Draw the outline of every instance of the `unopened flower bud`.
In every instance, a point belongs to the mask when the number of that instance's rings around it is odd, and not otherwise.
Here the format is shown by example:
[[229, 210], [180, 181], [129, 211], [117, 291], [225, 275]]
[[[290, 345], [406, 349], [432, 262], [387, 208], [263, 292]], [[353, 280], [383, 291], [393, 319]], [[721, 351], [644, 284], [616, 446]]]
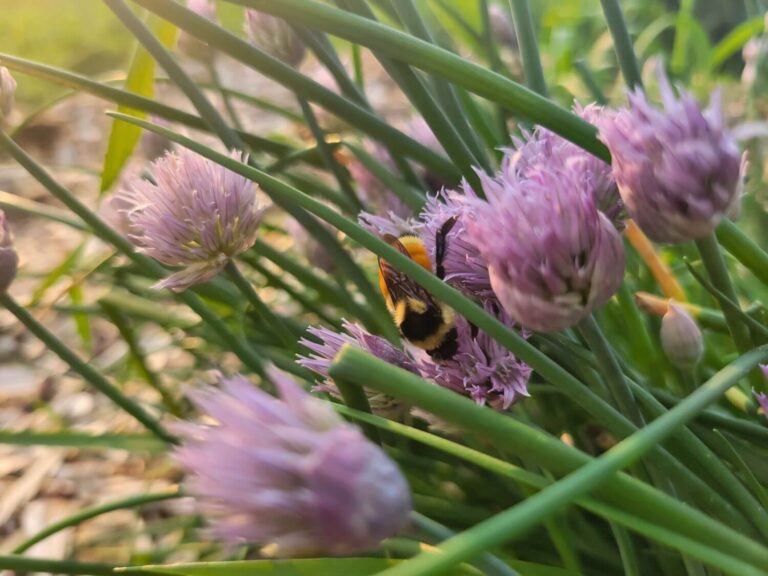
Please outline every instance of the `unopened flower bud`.
[[14, 279], [16, 275], [18, 264], [18, 256], [13, 246], [11, 234], [8, 225], [5, 214], [1, 209], [0, 212], [0, 293], [4, 293], [8, 288]]
[[251, 43], [293, 67], [297, 67], [303, 60], [306, 52], [304, 44], [292, 28], [285, 20], [254, 10], [246, 10], [244, 28]]
[[663, 316], [660, 335], [662, 346], [665, 354], [673, 365], [684, 370], [690, 370], [697, 365], [704, 351], [704, 345], [701, 331], [692, 317], [688, 314], [684, 308], [670, 301], [667, 313]]
[[601, 137], [611, 152], [614, 177], [629, 214], [648, 237], [657, 242], [678, 243], [701, 238], [711, 233], [726, 215], [739, 212], [734, 204], [739, 202], [745, 165], [734, 140], [725, 127], [720, 106], [719, 93], [714, 92], [708, 109], [703, 111], [692, 95], [681, 91], [680, 98], [675, 97], [666, 78], [660, 74], [660, 85], [663, 109], [651, 106], [642, 90], [629, 94], [630, 107], [605, 116], [598, 121]]
[[0, 120], [9, 118], [14, 105], [17, 84], [10, 72], [6, 67], [0, 66]]

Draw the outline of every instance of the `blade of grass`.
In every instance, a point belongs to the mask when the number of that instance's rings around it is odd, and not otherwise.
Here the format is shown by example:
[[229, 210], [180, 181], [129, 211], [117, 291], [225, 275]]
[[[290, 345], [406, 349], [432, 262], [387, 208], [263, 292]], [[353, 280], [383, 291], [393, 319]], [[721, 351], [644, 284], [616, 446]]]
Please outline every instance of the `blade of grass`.
[[[372, 50], [374, 54], [391, 78], [395, 81], [411, 103], [421, 114], [449, 157], [460, 171], [462, 175], [476, 189], [480, 189], [479, 180], [473, 166], [482, 165], [481, 159], [477, 158], [459, 132], [458, 127], [451, 122], [445, 110], [433, 96], [422, 77], [418, 76], [409, 65], [388, 57], [377, 50]], [[335, 0], [337, 5], [370, 21], [377, 22], [375, 16], [365, 3], [345, 0]]]
[[629, 89], [642, 88], [643, 84], [638, 62], [634, 52], [632, 41], [618, 0], [600, 0], [603, 10], [612, 37], [620, 68], [626, 84]]
[[[604, 160], [611, 161], [605, 145], [596, 140], [596, 128], [543, 97], [508, 79], [441, 48], [409, 35], [378, 23], [311, 0], [283, 0], [276, 2], [269, 0], [225, 0], [232, 3], [250, 7], [334, 34], [400, 60], [424, 71], [439, 75], [450, 81], [492, 101], [502, 104], [532, 121], [552, 130]], [[141, 4], [155, 11], [169, 0], [137, 0]], [[173, 20], [179, 26], [178, 19]]]
[[246, 279], [234, 261], [229, 261], [225, 267], [226, 273], [265, 325], [270, 329], [272, 333], [281, 343], [286, 350], [295, 352], [296, 348], [296, 337], [283, 320], [265, 304], [249, 280]]
[[77, 525], [85, 521], [113, 511], [136, 507], [182, 497], [182, 493], [176, 488], [162, 492], [132, 496], [103, 504], [83, 509], [77, 513], [51, 524], [42, 530], [27, 539], [12, 550], [12, 554], [22, 554], [37, 543], [69, 527]]
[[167, 444], [153, 435], [147, 434], [100, 434], [96, 435], [72, 431], [52, 432], [35, 432], [26, 430], [18, 431], [0, 430], [0, 444], [31, 446], [47, 446], [86, 449], [108, 449], [134, 451], [145, 451], [153, 453], [159, 453], [167, 450]]
[[173, 415], [177, 417], [182, 417], [183, 413], [181, 406], [161, 381], [157, 373], [150, 369], [143, 349], [128, 319], [121, 309], [102, 299], [98, 302], [105, 314], [116, 328], [127, 345], [130, 354], [144, 380], [160, 395], [164, 407]]
[[[26, 74], [97, 96], [127, 107], [153, 114], [172, 122], [176, 122], [191, 128], [210, 132], [211, 128], [206, 123], [204, 119], [139, 95], [116, 88], [106, 83], [101, 83], [80, 75], [43, 64], [0, 52], [0, 59], [7, 68]], [[252, 148], [276, 156], [281, 156], [293, 152], [294, 148], [285, 144], [276, 142], [247, 133], [238, 135]]]
[[96, 369], [78, 356], [41, 324], [24, 308], [17, 303], [7, 294], [0, 294], [0, 304], [13, 315], [33, 334], [46, 345], [47, 349], [54, 353], [97, 390], [106, 396], [120, 408], [137, 420], [148, 430], [165, 442], [176, 443], [175, 437], [168, 433], [160, 423], [141, 406], [126, 395], [108, 380]]
[[401, 180], [388, 169], [385, 165], [380, 162], [360, 146], [344, 142], [344, 146], [351, 151], [360, 162], [394, 194], [416, 213], [421, 210], [426, 200], [425, 194], [420, 190], [414, 188]]
[[333, 175], [342, 191], [356, 213], [362, 210], [363, 206], [350, 182], [350, 176], [341, 165], [340, 165], [326, 141], [326, 136], [319, 124], [309, 104], [304, 98], [297, 94], [296, 96], [305, 119], [306, 123], [310, 130], [315, 140], [325, 166], [328, 171]]
[[548, 92], [539, 54], [539, 49], [533, 20], [528, 0], [509, 0], [512, 11], [514, 24], [527, 85], [535, 92], [545, 97]]
[[284, 292], [308, 313], [315, 314], [322, 322], [336, 330], [341, 331], [342, 327], [341, 323], [337, 316], [331, 314], [323, 309], [320, 305], [316, 303], [307, 295], [294, 288], [279, 276], [268, 269], [256, 259], [252, 259], [246, 263], [265, 278], [266, 283]]
[[[726, 266], [716, 237], [714, 233], [696, 241], [696, 245], [707, 273], [713, 285], [732, 302], [738, 302], [737, 297]], [[750, 349], [752, 345], [749, 328], [735, 312], [726, 306], [722, 310], [732, 338], [739, 352], [743, 353]], [[753, 370], [748, 377], [753, 388], [763, 392], [766, 388], [765, 380], [759, 370]]]
[[213, 106], [191, 78], [186, 73], [150, 30], [136, 16], [123, 0], [102, 0], [112, 10], [130, 32], [134, 35], [147, 51], [162, 67], [173, 81], [182, 91], [214, 133], [218, 136], [227, 148], [245, 150], [245, 146], [242, 140]]
[[723, 220], [716, 230], [717, 240], [727, 251], [766, 285], [768, 285], [768, 254], [756, 243], [739, 229], [737, 225], [727, 219]]
[[170, 0], [133, 0], [183, 29], [194, 36], [203, 37], [212, 46], [264, 74], [343, 119], [363, 132], [369, 134], [442, 175], [447, 181], [452, 182], [458, 180], [458, 172], [450, 162], [384, 122], [368, 110], [326, 89], [316, 82], [297, 72], [292, 68], [234, 35], [220, 28], [206, 19]]
[[[19, 573], [40, 572], [59, 574], [102, 576], [114, 576], [116, 566], [102, 563], [90, 563], [67, 560], [59, 560], [39, 558], [30, 558], [15, 555], [11, 556], [0, 556], [0, 569], [15, 571]], [[134, 571], [129, 569], [122, 573], [132, 574], [151, 575], [156, 573], [141, 571]], [[160, 572], [158, 576], [165, 576]]]
[[[520, 534], [549, 515], [599, 487], [597, 498], [618, 498], [622, 509], [644, 514], [663, 501], [668, 501], [664, 519], [673, 523], [681, 535], [697, 539], [704, 537], [714, 549], [732, 554], [736, 551], [728, 545], [724, 551], [722, 538], [728, 529], [693, 510], [677, 504], [674, 500], [623, 475], [616, 475], [617, 471], [636, 461], [719, 397], [757, 364], [768, 358], [768, 346], [753, 350], [722, 370], [674, 409], [623, 441], [599, 458], [592, 460], [533, 429], [477, 406], [472, 401], [430, 384], [408, 372], [388, 364], [346, 344], [340, 351], [329, 370], [330, 376], [359, 381], [363, 374], [366, 386], [412, 403], [454, 424], [486, 435], [493, 441], [506, 445], [513, 439], [517, 450], [557, 473], [573, 466], [576, 471], [520, 504], [474, 527], [440, 546], [441, 554], [434, 556], [421, 556], [385, 573], [412, 576], [437, 573]], [[741, 536], [735, 536], [728, 539], [749, 555], [738, 554], [739, 561], [733, 561], [750, 574], [759, 574], [768, 553], [762, 546]], [[631, 501], [621, 500], [619, 487], [625, 488], [633, 484]], [[696, 557], [699, 550], [682, 550]]]
[[[443, 109], [450, 123], [455, 126], [459, 135], [463, 137], [466, 144], [471, 150], [480, 166], [487, 171], [491, 170], [489, 159], [476, 132], [467, 120], [467, 116], [460, 103], [455, 87], [439, 77], [432, 76], [431, 80], [436, 98], [439, 104]], [[415, 36], [432, 44], [437, 44], [432, 33], [412, 0], [398, 0], [394, 2], [388, 0], [391, 7], [395, 10], [404, 26]]]
[[[141, 136], [141, 130], [137, 127], [115, 122], [111, 128], [106, 152], [104, 157], [100, 188], [101, 194], [109, 189], [115, 181], [133, 152]], [[146, 50], [138, 43], [135, 48], [124, 84], [122, 89], [153, 99], [154, 93], [155, 69], [155, 61]], [[169, 47], [175, 42], [177, 31], [175, 27], [153, 15], [149, 15], [148, 24], [159, 39], [162, 44]], [[118, 105], [118, 111], [143, 117], [141, 111]]]

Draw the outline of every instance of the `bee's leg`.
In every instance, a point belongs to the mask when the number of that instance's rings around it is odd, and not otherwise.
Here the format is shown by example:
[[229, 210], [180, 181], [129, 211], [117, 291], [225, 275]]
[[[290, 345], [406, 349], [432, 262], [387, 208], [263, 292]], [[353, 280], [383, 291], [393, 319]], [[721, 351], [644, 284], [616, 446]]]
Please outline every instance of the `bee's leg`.
[[458, 216], [453, 216], [444, 222], [436, 234], [435, 251], [435, 271], [437, 276], [442, 280], [445, 276], [445, 270], [443, 265], [443, 261], [445, 257], [447, 236], [457, 221]]

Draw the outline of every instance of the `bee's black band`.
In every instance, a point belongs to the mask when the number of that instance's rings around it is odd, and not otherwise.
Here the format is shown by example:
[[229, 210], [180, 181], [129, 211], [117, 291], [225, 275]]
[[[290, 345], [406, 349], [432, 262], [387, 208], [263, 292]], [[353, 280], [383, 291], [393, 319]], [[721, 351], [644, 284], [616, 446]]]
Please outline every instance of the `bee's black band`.
[[444, 339], [438, 347], [427, 352], [432, 359], [437, 360], [448, 360], [456, 354], [458, 349], [458, 337], [457, 330], [454, 326], [446, 335]]

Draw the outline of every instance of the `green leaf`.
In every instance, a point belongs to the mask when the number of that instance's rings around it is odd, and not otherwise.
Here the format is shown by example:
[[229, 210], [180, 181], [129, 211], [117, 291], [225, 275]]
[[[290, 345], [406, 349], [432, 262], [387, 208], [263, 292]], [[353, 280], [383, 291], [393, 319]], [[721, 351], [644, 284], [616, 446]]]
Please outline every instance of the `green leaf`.
[[69, 431], [56, 432], [8, 431], [0, 430], [0, 444], [32, 446], [38, 445], [43, 446], [53, 446], [73, 448], [102, 449], [109, 449], [135, 451], [161, 452], [168, 448], [166, 444], [150, 434], [106, 434], [94, 435], [85, 433]]
[[[126, 162], [133, 152], [143, 131], [139, 128], [122, 122], [113, 122], [103, 166], [100, 189], [102, 193], [109, 189], [119, 175]], [[137, 45], [132, 60], [124, 86], [125, 90], [139, 94], [151, 99], [154, 95], [155, 71], [155, 61], [151, 56], [141, 45]], [[170, 47], [175, 41], [177, 33], [177, 28], [168, 22], [150, 14], [148, 20], [153, 31], [164, 45]], [[146, 113], [126, 106], [120, 105], [117, 110], [121, 112], [145, 118]]]
[[748, 41], [752, 37], [762, 33], [765, 28], [764, 18], [761, 16], [747, 20], [735, 28], [715, 45], [710, 54], [710, 70], [715, 71], [729, 58], [740, 50]]
[[[319, 559], [263, 560], [220, 562], [213, 562], [167, 565], [151, 565], [130, 568], [131, 572], [144, 571], [182, 576], [249, 576], [257, 574], [280, 576], [363, 576], [372, 575], [401, 563], [396, 560], [377, 558], [323, 558]], [[457, 576], [477, 574], [468, 568], [459, 567], [450, 573]], [[117, 572], [124, 570], [118, 567]]]

